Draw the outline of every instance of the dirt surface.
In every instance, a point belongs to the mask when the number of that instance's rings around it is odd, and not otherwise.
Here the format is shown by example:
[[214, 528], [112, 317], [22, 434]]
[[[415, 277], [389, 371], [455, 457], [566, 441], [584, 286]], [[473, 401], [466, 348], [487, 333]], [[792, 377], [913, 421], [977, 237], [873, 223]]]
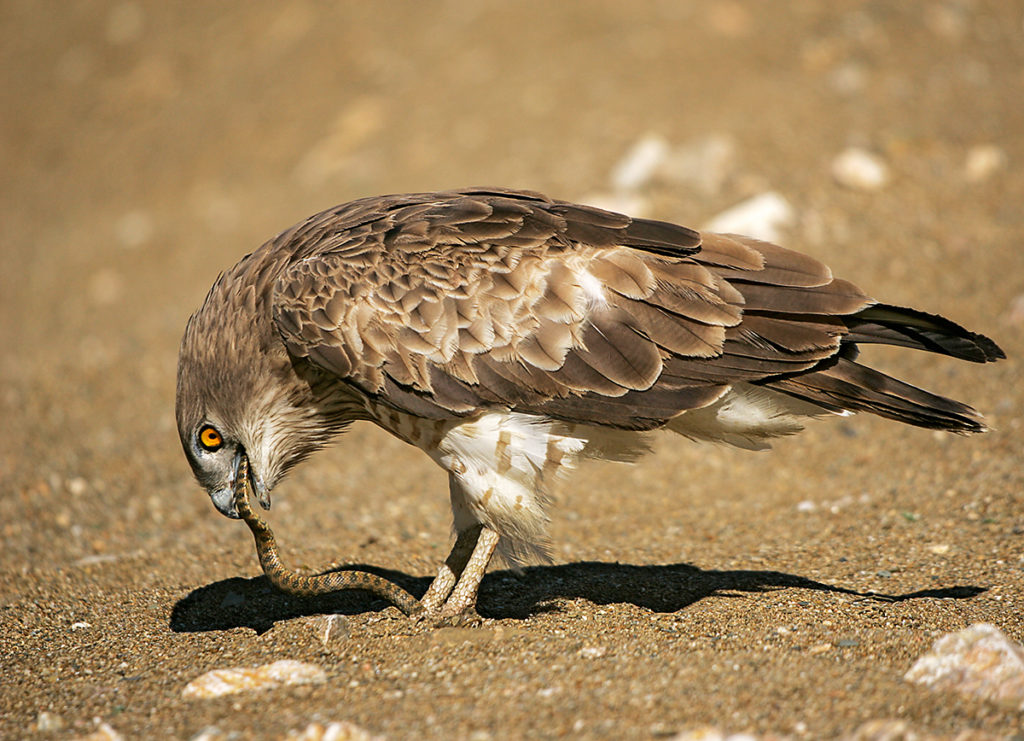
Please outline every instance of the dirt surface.
[[[88, 1], [71, 3], [0, 2], [0, 306], [0, 737], [76, 737], [104, 722], [127, 737], [188, 738], [211, 726], [240, 738], [274, 738], [315, 721], [347, 720], [385, 738], [653, 738], [710, 724], [726, 730], [814, 738], [840, 737], [872, 719], [901, 718], [917, 731], [950, 737], [965, 730], [1020, 737], [1024, 713], [910, 684], [902, 676], [939, 635], [985, 620], [1024, 640], [1024, 394], [1020, 359], [1024, 354], [1024, 6], [1020, 2], [640, 3], [145, 3]], [[364, 195], [487, 184], [527, 187], [572, 200], [609, 192], [613, 168], [639, 139], [654, 134], [676, 148], [712, 134], [727, 137], [734, 157], [716, 182], [657, 176], [630, 196], [652, 216], [698, 226], [725, 208], [770, 188], [788, 199], [797, 216], [782, 238], [882, 299], [938, 312], [1000, 341], [1010, 359], [983, 367], [908, 351], [868, 353], [878, 367], [979, 407], [996, 431], [962, 439], [862, 416], [824, 422], [759, 454], [665, 438], [641, 466], [590, 465], [573, 477], [552, 511], [556, 562], [515, 573], [494, 568], [482, 585], [480, 626], [430, 630], [360, 593], [309, 601], [280, 597], [261, 578], [247, 529], [218, 515], [191, 478], [173, 425], [176, 349], [185, 322], [219, 271], [284, 227], [324, 207]], [[446, 480], [425, 456], [369, 426], [357, 426], [334, 447], [303, 466], [279, 489], [270, 521], [294, 565], [368, 564], [421, 591], [450, 545]], [[210, 669], [264, 664], [283, 658], [311, 662], [327, 672], [326, 683], [204, 700], [184, 698], [185, 684]], [[888, 163], [890, 180], [878, 190], [845, 189], [831, 176], [831, 162], [849, 145], [865, 146]], [[329, 612], [343, 616], [331, 641], [319, 637]], [[893, 601], [861, 599], [866, 590], [892, 595]]]

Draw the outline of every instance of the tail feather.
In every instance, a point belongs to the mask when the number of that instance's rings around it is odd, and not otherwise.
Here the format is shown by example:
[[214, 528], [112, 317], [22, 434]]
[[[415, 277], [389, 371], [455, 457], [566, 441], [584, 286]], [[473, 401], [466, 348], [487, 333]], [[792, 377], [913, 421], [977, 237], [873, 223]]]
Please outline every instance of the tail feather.
[[964, 433], [983, 432], [987, 429], [980, 414], [968, 405], [926, 391], [844, 358], [839, 358], [832, 366], [821, 370], [767, 381], [763, 385], [816, 404], [830, 410], [864, 411], [920, 427]]
[[851, 331], [844, 338], [844, 343], [877, 343], [914, 348], [938, 353], [973, 362], [990, 362], [1006, 357], [1003, 352], [990, 338], [969, 331], [944, 317], [912, 309], [882, 304], [876, 304], [843, 319]]

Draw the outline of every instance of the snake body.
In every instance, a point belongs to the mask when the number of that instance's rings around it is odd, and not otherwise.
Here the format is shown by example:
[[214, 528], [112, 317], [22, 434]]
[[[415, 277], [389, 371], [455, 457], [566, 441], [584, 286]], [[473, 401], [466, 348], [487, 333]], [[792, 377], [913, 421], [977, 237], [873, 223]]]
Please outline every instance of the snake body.
[[419, 601], [403, 588], [379, 575], [354, 569], [332, 572], [315, 576], [305, 576], [288, 569], [281, 561], [273, 532], [269, 526], [250, 506], [247, 461], [243, 459], [238, 475], [239, 485], [235, 488], [234, 504], [239, 515], [245, 521], [253, 535], [260, 564], [269, 581], [280, 590], [298, 596], [318, 596], [341, 590], [356, 589], [369, 591], [389, 601], [409, 617], [424, 610]]

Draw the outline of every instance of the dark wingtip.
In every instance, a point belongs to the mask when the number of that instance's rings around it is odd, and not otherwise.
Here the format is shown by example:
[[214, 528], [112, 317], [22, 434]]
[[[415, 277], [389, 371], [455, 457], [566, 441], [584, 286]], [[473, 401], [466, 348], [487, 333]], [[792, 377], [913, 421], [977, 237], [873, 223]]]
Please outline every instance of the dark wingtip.
[[849, 340], [853, 342], [876, 342], [917, 348], [946, 355], [971, 362], [984, 363], [997, 361], [1006, 357], [1005, 353], [990, 337], [972, 332], [945, 317], [910, 308], [884, 304], [875, 304], [850, 317], [848, 323], [851, 329]]

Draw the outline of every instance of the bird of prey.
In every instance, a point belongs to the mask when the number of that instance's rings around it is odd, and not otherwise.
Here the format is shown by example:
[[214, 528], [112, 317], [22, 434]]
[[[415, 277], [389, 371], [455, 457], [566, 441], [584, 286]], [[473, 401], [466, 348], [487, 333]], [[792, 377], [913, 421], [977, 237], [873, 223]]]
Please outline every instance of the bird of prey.
[[1005, 357], [995, 342], [936, 315], [877, 302], [809, 256], [745, 236], [710, 233], [556, 200], [532, 192], [479, 187], [469, 190], [371, 197], [328, 209], [284, 231], [220, 275], [185, 330], [179, 357], [176, 414], [181, 443], [195, 475], [222, 514], [238, 517], [233, 497], [240, 483], [252, 488], [263, 507], [284, 474], [356, 420], [367, 420], [423, 451], [448, 473], [456, 544], [420, 603], [428, 615], [455, 616], [474, 609], [479, 583], [496, 548], [512, 565], [546, 555], [547, 496], [555, 479], [583, 459], [633, 460], [646, 450], [650, 432], [664, 429], [691, 438], [760, 450], [774, 437], [799, 432], [806, 418], [863, 411], [922, 427], [968, 433], [986, 430], [981, 416], [965, 404], [914, 387], [857, 362], [859, 346], [868, 343], [902, 346], [981, 363]]

